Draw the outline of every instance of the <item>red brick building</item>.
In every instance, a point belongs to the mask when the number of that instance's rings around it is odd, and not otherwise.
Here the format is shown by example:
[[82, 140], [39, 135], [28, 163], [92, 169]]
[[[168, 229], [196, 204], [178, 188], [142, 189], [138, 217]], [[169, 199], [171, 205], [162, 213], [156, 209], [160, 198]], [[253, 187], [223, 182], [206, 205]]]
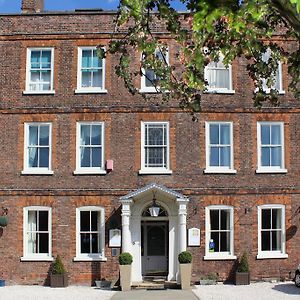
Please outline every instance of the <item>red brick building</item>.
[[[176, 103], [156, 104], [156, 100], [147, 102], [140, 96], [131, 96], [113, 71], [118, 60], [110, 55], [102, 61], [96, 56], [95, 46], [108, 44], [115, 12], [100, 11], [43, 12], [43, 1], [22, 0], [22, 14], [0, 14], [0, 92], [1, 160], [0, 205], [8, 210], [9, 224], [0, 230], [0, 275], [11, 284], [47, 284], [49, 268], [54, 257], [59, 253], [69, 273], [71, 283], [93, 284], [95, 279], [112, 279], [118, 275], [118, 252], [124, 250], [133, 253], [134, 281], [141, 281], [144, 275], [163, 272], [169, 280], [176, 280], [178, 273], [177, 253], [187, 248], [193, 255], [193, 280], [199, 280], [200, 275], [216, 271], [223, 280], [232, 278], [236, 260], [244, 251], [248, 252], [252, 279], [262, 279], [267, 277], [286, 278], [299, 262], [300, 234], [298, 229], [300, 220], [300, 156], [300, 106], [288, 89], [287, 65], [279, 63], [276, 86], [280, 93], [281, 105], [276, 108], [254, 109], [252, 99], [254, 86], [247, 74], [245, 58], [237, 58], [228, 70], [221, 63], [209, 65], [206, 70], [211, 92], [203, 96], [203, 110], [198, 116], [199, 122], [193, 122], [189, 113], [180, 110]], [[167, 45], [170, 65], [177, 65], [176, 47], [163, 28], [157, 26], [156, 30]], [[287, 48], [296, 47], [295, 42], [286, 40], [279, 35], [273, 38]], [[140, 78], [141, 93], [154, 92], [146, 79]], [[157, 217], [152, 216], [149, 210], [154, 200], [160, 211]], [[138, 52], [135, 59], [138, 67], [140, 57]]]

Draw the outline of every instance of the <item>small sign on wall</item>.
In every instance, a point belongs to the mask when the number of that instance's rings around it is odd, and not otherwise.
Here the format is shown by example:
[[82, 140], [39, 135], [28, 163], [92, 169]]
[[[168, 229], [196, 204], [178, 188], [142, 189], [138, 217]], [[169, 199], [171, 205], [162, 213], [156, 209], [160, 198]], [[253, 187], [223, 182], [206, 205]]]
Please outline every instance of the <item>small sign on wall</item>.
[[110, 229], [109, 232], [109, 247], [121, 247], [121, 230], [117, 229]]
[[188, 246], [200, 246], [200, 229], [196, 228], [192, 228], [188, 229]]

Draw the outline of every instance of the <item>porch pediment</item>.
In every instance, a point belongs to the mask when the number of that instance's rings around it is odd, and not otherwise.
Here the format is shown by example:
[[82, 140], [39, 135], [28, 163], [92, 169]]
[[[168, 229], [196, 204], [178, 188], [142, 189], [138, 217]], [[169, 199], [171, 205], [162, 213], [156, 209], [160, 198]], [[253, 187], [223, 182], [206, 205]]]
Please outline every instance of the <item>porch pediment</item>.
[[166, 187], [162, 185], [160, 185], [156, 183], [152, 183], [143, 187], [131, 192], [128, 194], [121, 197], [120, 198], [120, 202], [122, 202], [127, 201], [132, 199], [135, 200], [138, 198], [143, 198], [144, 195], [154, 192], [158, 192], [172, 198], [183, 201], [188, 201], [188, 197], [184, 196], [184, 195]]

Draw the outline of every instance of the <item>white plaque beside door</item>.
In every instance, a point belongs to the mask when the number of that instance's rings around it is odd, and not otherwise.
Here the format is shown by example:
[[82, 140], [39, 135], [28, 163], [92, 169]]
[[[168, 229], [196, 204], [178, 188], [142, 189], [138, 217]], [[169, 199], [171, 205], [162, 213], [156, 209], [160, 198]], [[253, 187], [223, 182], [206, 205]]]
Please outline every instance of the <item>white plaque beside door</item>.
[[200, 246], [200, 229], [196, 228], [192, 228], [188, 229], [188, 246]]

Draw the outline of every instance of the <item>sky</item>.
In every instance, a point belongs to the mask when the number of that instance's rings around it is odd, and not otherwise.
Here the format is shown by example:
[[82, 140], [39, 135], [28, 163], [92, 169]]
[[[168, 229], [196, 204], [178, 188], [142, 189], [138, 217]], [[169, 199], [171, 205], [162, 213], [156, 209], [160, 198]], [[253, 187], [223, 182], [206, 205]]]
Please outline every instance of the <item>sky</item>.
[[[73, 10], [76, 8], [101, 8], [107, 10], [116, 9], [119, 2], [118, 0], [45, 0], [45, 10], [52, 10], [58, 11], [69, 10]], [[0, 13], [20, 13], [21, 7], [21, 0], [0, 0]], [[179, 10], [183, 10], [184, 6], [180, 2], [179, 0], [174, 0], [174, 8]]]

